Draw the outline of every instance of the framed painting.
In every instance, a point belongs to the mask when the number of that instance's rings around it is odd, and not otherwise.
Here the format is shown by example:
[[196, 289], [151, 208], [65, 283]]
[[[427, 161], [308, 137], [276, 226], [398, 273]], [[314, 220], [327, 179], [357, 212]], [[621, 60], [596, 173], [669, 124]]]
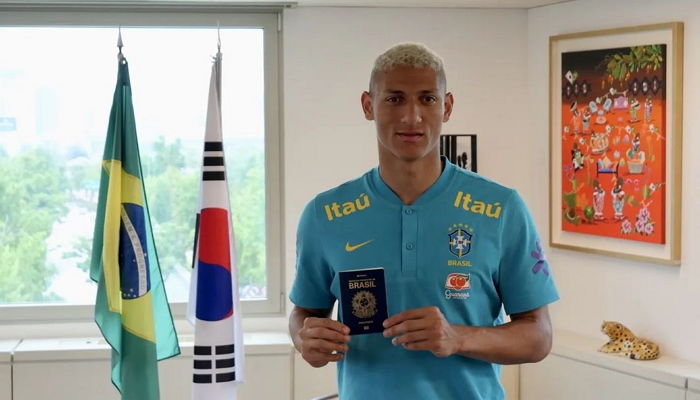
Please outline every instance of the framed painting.
[[679, 22], [560, 35], [550, 38], [550, 246], [675, 265], [681, 264], [681, 176], [683, 25]]
[[477, 136], [474, 134], [452, 134], [450, 135], [442, 135], [440, 138], [440, 154], [444, 156], [454, 164], [462, 168], [477, 173]]

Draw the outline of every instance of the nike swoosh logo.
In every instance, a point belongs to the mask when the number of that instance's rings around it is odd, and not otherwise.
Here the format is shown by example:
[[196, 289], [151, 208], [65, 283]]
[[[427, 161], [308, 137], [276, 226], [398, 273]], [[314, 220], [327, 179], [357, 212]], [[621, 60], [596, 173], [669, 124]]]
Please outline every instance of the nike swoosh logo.
[[356, 245], [350, 245], [350, 243], [348, 242], [346, 242], [345, 249], [347, 252], [351, 252], [357, 250], [357, 249], [366, 245], [372, 242], [375, 239], [370, 239], [370, 240], [360, 243]]

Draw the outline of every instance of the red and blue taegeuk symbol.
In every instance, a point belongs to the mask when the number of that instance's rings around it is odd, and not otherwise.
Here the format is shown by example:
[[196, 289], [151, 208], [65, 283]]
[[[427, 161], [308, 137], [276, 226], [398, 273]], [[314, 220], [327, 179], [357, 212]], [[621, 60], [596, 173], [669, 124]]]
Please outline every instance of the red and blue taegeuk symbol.
[[227, 210], [219, 208], [206, 208], [200, 211], [199, 238], [196, 314], [199, 320], [212, 321], [218, 321], [232, 316], [233, 310], [231, 265], [229, 233], [229, 218]]

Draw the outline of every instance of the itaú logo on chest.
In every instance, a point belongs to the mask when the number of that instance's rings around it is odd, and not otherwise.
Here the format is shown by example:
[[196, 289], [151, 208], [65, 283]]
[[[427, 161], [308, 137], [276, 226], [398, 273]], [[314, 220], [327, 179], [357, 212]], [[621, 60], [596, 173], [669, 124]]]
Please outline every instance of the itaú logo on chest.
[[491, 203], [487, 203], [483, 201], [472, 199], [471, 193], [464, 193], [458, 190], [453, 204], [454, 207], [461, 208], [466, 211], [471, 213], [485, 215], [491, 218], [499, 219], [502, 209], [500, 202]]
[[335, 202], [323, 206], [328, 220], [331, 221], [336, 218], [340, 218], [365, 209], [371, 206], [369, 196], [362, 192], [354, 201], [349, 201], [341, 203]]

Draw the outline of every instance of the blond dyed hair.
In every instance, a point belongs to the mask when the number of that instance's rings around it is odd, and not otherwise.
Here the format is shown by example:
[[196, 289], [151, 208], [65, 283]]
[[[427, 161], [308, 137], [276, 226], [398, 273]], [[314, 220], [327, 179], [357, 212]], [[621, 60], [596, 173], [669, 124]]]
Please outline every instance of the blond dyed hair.
[[377, 57], [371, 75], [369, 85], [369, 92], [373, 94], [373, 89], [376, 83], [377, 75], [381, 72], [386, 72], [392, 69], [400, 66], [404, 66], [420, 68], [429, 68], [435, 71], [438, 76], [438, 82], [444, 93], [446, 90], [446, 75], [442, 58], [426, 46], [420, 43], [412, 43], [408, 42], [398, 44], [393, 46]]

